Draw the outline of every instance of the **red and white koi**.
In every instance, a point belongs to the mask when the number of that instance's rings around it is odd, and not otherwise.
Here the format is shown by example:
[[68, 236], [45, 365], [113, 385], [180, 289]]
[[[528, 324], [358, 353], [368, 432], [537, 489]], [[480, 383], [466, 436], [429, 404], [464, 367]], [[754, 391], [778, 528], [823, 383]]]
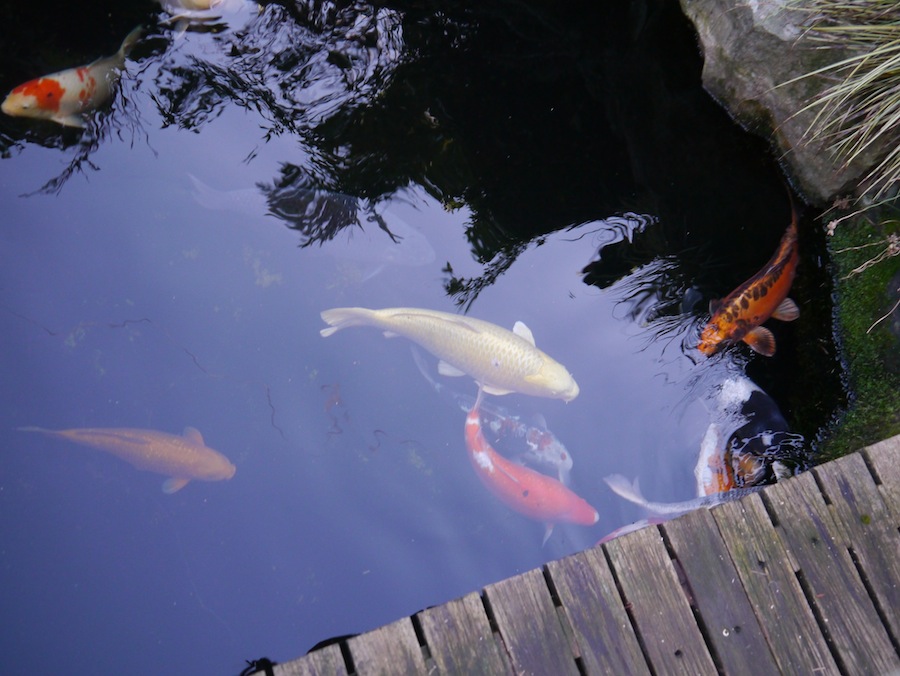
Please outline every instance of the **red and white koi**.
[[773, 356], [776, 347], [773, 333], [761, 324], [771, 317], [784, 321], [794, 321], [799, 315], [799, 310], [795, 302], [787, 297], [794, 279], [799, 258], [797, 240], [797, 212], [792, 203], [792, 222], [784, 234], [776, 251], [765, 267], [735, 289], [722, 300], [710, 302], [711, 319], [701, 333], [698, 350], [709, 357], [726, 344], [744, 341], [755, 351], [766, 356]]
[[[563, 443], [548, 429], [542, 417], [534, 424], [528, 424], [519, 417], [501, 406], [482, 403], [479, 407], [481, 426], [493, 433], [495, 442], [499, 437], [510, 437], [524, 440], [527, 449], [514, 457], [518, 460], [556, 473], [562, 483], [569, 484], [573, 460], [571, 455]], [[411, 350], [415, 364], [423, 376], [437, 392], [453, 400], [463, 411], [467, 412], [474, 406], [475, 398], [456, 391], [435, 380], [430, 374], [424, 359], [419, 351], [414, 346]]]
[[11, 116], [51, 120], [65, 126], [84, 127], [84, 114], [105, 104], [111, 97], [128, 54], [141, 35], [142, 27], [137, 27], [129, 33], [116, 53], [110, 56], [98, 59], [90, 64], [43, 76], [20, 85], [13, 89], [0, 106], [3, 112]]
[[472, 465], [484, 485], [511, 508], [528, 517], [543, 522], [547, 525], [544, 542], [548, 539], [556, 522], [568, 522], [583, 525], [594, 525], [599, 519], [599, 514], [593, 507], [558, 480], [504, 458], [492, 448], [483, 435], [479, 407], [482, 394], [480, 390], [475, 404], [467, 415], [465, 429], [466, 443]]

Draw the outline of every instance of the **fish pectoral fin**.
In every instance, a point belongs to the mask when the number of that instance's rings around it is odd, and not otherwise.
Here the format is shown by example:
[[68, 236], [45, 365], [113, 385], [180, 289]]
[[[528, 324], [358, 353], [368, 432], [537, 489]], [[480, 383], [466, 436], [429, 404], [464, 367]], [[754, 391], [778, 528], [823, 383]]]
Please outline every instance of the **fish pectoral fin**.
[[491, 386], [482, 386], [483, 391], [491, 395], [500, 396], [512, 393], [513, 390], [499, 388]]
[[776, 345], [774, 336], [770, 330], [762, 326], [758, 326], [744, 336], [743, 340], [748, 345], [756, 352], [765, 356], [773, 356], [776, 350]]
[[513, 327], [513, 333], [528, 342], [533, 346], [535, 346], [535, 341], [531, 331], [524, 322], [516, 321]]
[[77, 128], [84, 128], [85, 124], [84, 120], [78, 113], [66, 116], [56, 116], [51, 119], [62, 125]]
[[466, 375], [463, 371], [452, 365], [442, 360], [440, 360], [438, 364], [438, 372], [442, 375], [450, 377], [457, 377]]
[[799, 309], [796, 303], [790, 298], [785, 298], [774, 311], [771, 316], [776, 319], [783, 321], [795, 321], [799, 316]]
[[545, 533], [542, 542], [542, 547], [544, 546], [552, 534], [554, 526], [554, 523], [545, 523]]
[[190, 479], [185, 477], [172, 477], [163, 482], [162, 488], [164, 493], [169, 494], [175, 493], [189, 483]]
[[182, 435], [184, 438], [192, 443], [202, 446], [205, 446], [205, 443], [201, 434], [197, 429], [191, 426], [187, 426], [184, 430]]

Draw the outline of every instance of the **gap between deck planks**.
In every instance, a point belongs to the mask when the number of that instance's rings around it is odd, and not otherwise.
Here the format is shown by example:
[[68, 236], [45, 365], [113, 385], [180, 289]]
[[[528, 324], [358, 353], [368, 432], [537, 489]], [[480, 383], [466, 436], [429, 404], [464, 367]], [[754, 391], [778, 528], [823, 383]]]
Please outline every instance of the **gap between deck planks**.
[[440, 673], [463, 674], [622, 674], [661, 673], [708, 674], [809, 673], [822, 674], [895, 673], [900, 671], [900, 439], [899, 435], [738, 500], [643, 529], [467, 595], [275, 667], [275, 675]]

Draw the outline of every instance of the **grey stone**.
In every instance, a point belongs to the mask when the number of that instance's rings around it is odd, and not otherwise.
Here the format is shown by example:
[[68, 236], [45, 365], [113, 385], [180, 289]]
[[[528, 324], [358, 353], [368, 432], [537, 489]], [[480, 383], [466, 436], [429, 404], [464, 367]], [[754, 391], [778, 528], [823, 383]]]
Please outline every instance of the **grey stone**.
[[874, 150], [845, 166], [819, 141], [806, 134], [816, 112], [804, 109], [816, 94], [836, 81], [834, 76], [811, 76], [791, 83], [796, 78], [847, 57], [851, 53], [838, 48], [823, 49], [822, 43], [809, 37], [807, 30], [810, 17], [806, 12], [785, 8], [783, 0], [680, 0], [683, 11], [695, 25], [704, 59], [703, 86], [745, 128], [770, 140], [783, 165], [797, 187], [813, 202], [823, 203], [854, 190], [882, 153]]

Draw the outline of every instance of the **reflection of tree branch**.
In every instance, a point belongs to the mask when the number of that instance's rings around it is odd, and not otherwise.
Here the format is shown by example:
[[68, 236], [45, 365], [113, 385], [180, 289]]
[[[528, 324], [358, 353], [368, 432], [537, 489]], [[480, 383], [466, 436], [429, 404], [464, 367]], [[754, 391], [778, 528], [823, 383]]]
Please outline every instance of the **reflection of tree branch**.
[[452, 266], [448, 263], [442, 271], [449, 276], [444, 283], [445, 292], [454, 300], [455, 305], [467, 311], [483, 289], [494, 283], [528, 247], [529, 242], [517, 242], [500, 251], [486, 266], [484, 274], [478, 277], [467, 279], [453, 276]]

